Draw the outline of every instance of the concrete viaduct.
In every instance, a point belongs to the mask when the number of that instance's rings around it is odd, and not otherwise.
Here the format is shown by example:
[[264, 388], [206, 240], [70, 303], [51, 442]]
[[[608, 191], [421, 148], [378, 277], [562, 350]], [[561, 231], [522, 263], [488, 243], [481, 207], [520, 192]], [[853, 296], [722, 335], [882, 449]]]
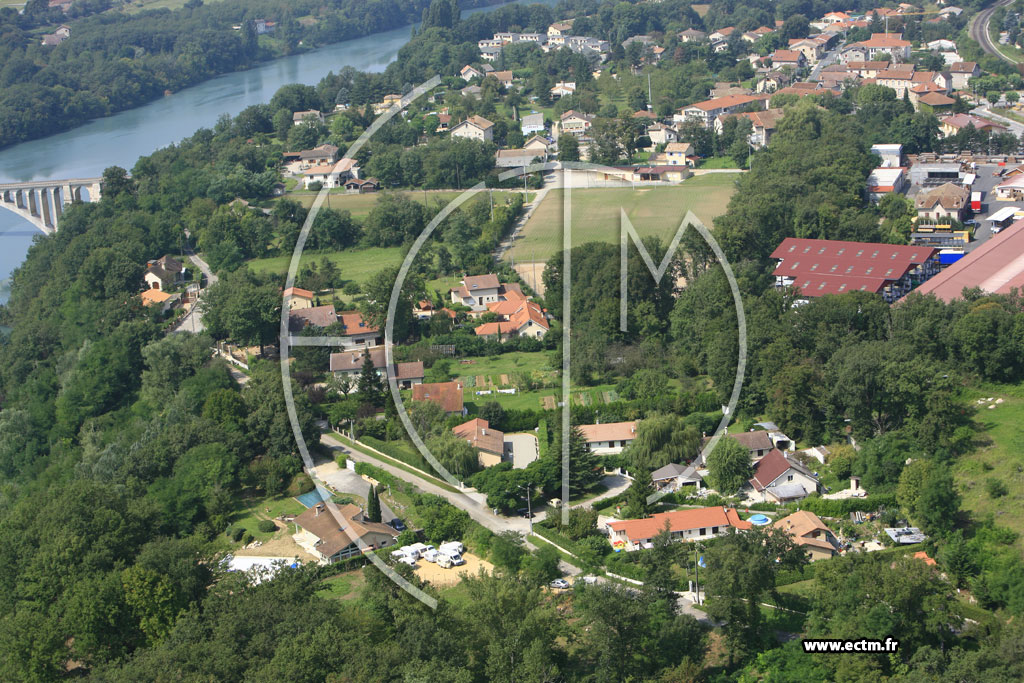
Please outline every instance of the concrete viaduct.
[[[62, 213], [64, 206], [76, 201], [99, 201], [101, 194], [101, 178], [80, 178], [72, 179], [0, 184], [0, 207], [7, 209], [30, 222], [46, 235], [51, 235], [56, 232], [58, 220]], [[82, 189], [88, 193], [83, 197]]]

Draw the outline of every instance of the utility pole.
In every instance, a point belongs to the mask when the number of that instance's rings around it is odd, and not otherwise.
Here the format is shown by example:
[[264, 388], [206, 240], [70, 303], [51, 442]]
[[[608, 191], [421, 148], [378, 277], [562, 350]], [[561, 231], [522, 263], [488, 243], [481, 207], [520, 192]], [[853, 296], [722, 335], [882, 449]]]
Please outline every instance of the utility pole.
[[653, 102], [651, 86], [651, 76], [648, 72], [648, 92], [649, 90], [648, 99], [648, 109], [649, 111], [653, 110]]
[[699, 582], [699, 550], [695, 544], [695, 583], [694, 587], [696, 602], [697, 605], [700, 605]]

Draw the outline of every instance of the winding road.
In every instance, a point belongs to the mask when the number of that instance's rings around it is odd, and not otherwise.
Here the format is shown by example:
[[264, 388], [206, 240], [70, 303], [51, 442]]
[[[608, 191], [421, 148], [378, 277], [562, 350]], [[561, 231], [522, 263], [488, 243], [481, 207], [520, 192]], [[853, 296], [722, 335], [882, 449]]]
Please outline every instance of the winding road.
[[989, 25], [991, 18], [996, 9], [1011, 4], [1012, 0], [1000, 0], [992, 6], [976, 14], [969, 25], [969, 36], [979, 44], [985, 53], [991, 54], [1015, 66], [1021, 63], [1002, 53], [992, 41], [990, 36]]

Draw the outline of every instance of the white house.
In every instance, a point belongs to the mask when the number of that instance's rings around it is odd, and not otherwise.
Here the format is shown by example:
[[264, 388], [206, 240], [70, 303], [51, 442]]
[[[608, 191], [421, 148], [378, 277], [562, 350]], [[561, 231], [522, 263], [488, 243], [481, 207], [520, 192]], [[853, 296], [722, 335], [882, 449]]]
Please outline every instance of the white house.
[[587, 425], [581, 425], [580, 428], [589, 451], [600, 455], [621, 453], [624, 448], [636, 438], [636, 420], [627, 422], [622, 422]]
[[323, 123], [324, 121], [324, 115], [318, 110], [305, 110], [303, 111], [298, 111], [293, 113], [293, 125], [301, 125], [307, 121], [311, 121]]
[[609, 531], [609, 540], [614, 549], [628, 551], [652, 548], [654, 538], [667, 529], [671, 539], [675, 541], [695, 541], [706, 540], [728, 533], [729, 529], [746, 530], [751, 528], [751, 523], [741, 519], [735, 509], [722, 507], [705, 507], [707, 508], [688, 509], [657, 513], [648, 518], [608, 522], [607, 526]]
[[494, 124], [482, 116], [474, 115], [461, 122], [452, 128], [450, 133], [452, 137], [459, 137], [481, 141], [491, 141], [493, 137], [493, 130]]
[[576, 92], [576, 82], [557, 82], [550, 90], [550, 94], [554, 97], [561, 97], [571, 95]]
[[522, 116], [521, 123], [521, 129], [524, 136], [533, 135], [539, 133], [543, 133], [545, 130], [544, 113], [533, 113]]

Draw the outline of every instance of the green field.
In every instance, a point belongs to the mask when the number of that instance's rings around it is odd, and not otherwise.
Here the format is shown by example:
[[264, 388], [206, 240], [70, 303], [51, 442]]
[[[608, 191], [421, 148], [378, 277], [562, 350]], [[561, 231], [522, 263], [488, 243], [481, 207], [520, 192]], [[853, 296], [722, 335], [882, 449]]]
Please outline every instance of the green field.
[[[736, 174], [725, 173], [696, 176], [676, 186], [630, 188], [572, 189], [573, 246], [593, 241], [618, 243], [620, 231], [620, 207], [624, 209], [640, 237], [652, 235], [661, 237], [666, 244], [671, 240], [687, 212], [691, 209], [704, 224], [710, 227], [714, 218], [723, 213], [735, 188]], [[562, 247], [563, 190], [552, 190], [529, 219], [512, 252], [517, 261], [545, 261]]]
[[[969, 511], [974, 519], [979, 520], [991, 513], [997, 525], [1009, 528], [1018, 533], [1017, 546], [1024, 549], [1024, 515], [1020, 514], [1019, 502], [1024, 493], [1024, 451], [1020, 448], [1024, 441], [1024, 386], [989, 385], [983, 391], [972, 391], [966, 395], [977, 411], [974, 421], [983, 428], [978, 436], [979, 446], [970, 454], [961, 458], [954, 468], [955, 481], [962, 498], [962, 509]], [[994, 499], [987, 491], [986, 482], [993, 478], [1002, 482], [1009, 492], [1005, 495]], [[1005, 400], [991, 409], [986, 408], [991, 403], [975, 404], [976, 399], [988, 397]]]
[[[404, 257], [404, 251], [399, 247], [357, 249], [327, 253], [303, 252], [302, 263], [318, 262], [325, 257], [337, 265], [343, 279], [363, 284], [373, 275], [385, 268], [399, 265]], [[249, 267], [256, 273], [272, 273], [283, 275], [287, 273], [291, 255], [260, 259], [255, 259], [248, 262]]]
[[243, 501], [243, 505], [231, 519], [231, 526], [235, 528], [242, 527], [257, 540], [265, 542], [275, 536], [276, 532], [262, 532], [257, 528], [258, 522], [264, 519], [273, 519], [283, 514], [300, 514], [305, 508], [294, 498], [286, 495], [274, 496], [276, 497], [250, 499]]
[[[328, 191], [328, 197], [322, 206], [338, 210], [348, 210], [353, 218], [360, 219], [365, 218], [375, 206], [380, 196], [379, 193], [351, 194], [343, 188]], [[440, 191], [403, 191], [397, 193], [419, 202], [439, 209], [461, 195], [462, 191], [450, 190]], [[318, 192], [299, 191], [286, 194], [286, 197], [300, 203], [307, 208], [311, 207]], [[496, 204], [504, 202], [510, 191], [494, 190], [493, 199]], [[487, 192], [480, 191], [479, 195], [483, 200], [487, 200]], [[528, 193], [526, 200], [532, 199], [533, 193]]]

